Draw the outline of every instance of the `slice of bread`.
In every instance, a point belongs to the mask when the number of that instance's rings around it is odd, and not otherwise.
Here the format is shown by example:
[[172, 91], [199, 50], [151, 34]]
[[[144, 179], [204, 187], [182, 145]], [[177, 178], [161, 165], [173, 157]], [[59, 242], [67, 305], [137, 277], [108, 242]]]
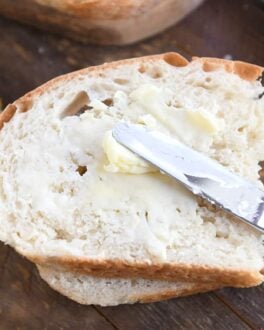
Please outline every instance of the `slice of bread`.
[[179, 55], [169, 53], [162, 55], [139, 58], [106, 64], [66, 75], [51, 81], [26, 95], [7, 107], [0, 117], [0, 150], [1, 154], [0, 191], [1, 204], [0, 239], [37, 264], [49, 265], [103, 277], [138, 277], [158, 279], [217, 282], [225, 285], [242, 286], [257, 285], [263, 281], [263, 236], [252, 228], [220, 211], [205, 206], [183, 187], [172, 179], [156, 171], [122, 148], [109, 138], [109, 131], [120, 120], [144, 124], [177, 138], [198, 151], [214, 159], [236, 173], [259, 185], [259, 162], [264, 159], [264, 107], [263, 88], [258, 79], [264, 68], [245, 63], [203, 58], [189, 62]]
[[51, 268], [38, 266], [39, 273], [42, 279], [48, 283], [50, 287], [67, 297], [81, 304], [89, 305], [91, 304], [105, 306], [113, 306], [121, 304], [130, 304], [138, 302], [142, 303], [146, 303], [164, 300], [172, 298], [185, 296], [197, 293], [215, 290], [220, 288], [219, 284], [178, 282], [141, 279], [131, 279], [97, 278], [92, 276], [76, 274], [69, 272], [65, 272], [57, 271]]
[[204, 1], [202, 0], [164, 0], [160, 1], [154, 0], [92, 0], [62, 0], [26, 0], [20, 1], [0, 0], [0, 14], [10, 18], [54, 32], [85, 42], [89, 42], [101, 44], [112, 44], [119, 45], [130, 44], [155, 34], [165, 29], [181, 20]]

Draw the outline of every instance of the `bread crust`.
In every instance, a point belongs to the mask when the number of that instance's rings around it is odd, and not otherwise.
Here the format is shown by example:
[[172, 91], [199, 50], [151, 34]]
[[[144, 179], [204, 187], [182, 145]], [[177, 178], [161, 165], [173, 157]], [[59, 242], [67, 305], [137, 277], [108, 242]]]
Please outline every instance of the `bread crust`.
[[[185, 281], [189, 282], [196, 281], [203, 283], [210, 283], [215, 282], [225, 286], [231, 285], [235, 287], [249, 287], [258, 285], [263, 282], [263, 276], [258, 270], [247, 270], [235, 268], [231, 269], [227, 269], [219, 267], [199, 266], [190, 264], [189, 265], [178, 263], [155, 264], [143, 263], [134, 263], [121, 260], [94, 260], [87, 258], [45, 256], [24, 254], [28, 259], [37, 264], [43, 266], [51, 267], [57, 270], [62, 271], [68, 270], [68, 271], [100, 277], [127, 278], [139, 278], [174, 281]], [[22, 254], [23, 254], [23, 251], [17, 251]]]
[[88, 18], [93, 20], [96, 19], [107, 19], [114, 20], [124, 18], [136, 17], [156, 6], [159, 2], [159, 0], [147, 0], [149, 1], [141, 0], [121, 0], [85, 0], [81, 1], [75, 0], [35, 0], [35, 2], [48, 7], [54, 8], [64, 13], [70, 13], [75, 15], [75, 16]]
[[[88, 258], [70, 258], [50, 256], [30, 255], [22, 251], [17, 251], [35, 263], [42, 265], [55, 266], [72, 271], [104, 277], [138, 277], [154, 279], [177, 280], [198, 280], [202, 282], [217, 282], [226, 285], [230, 285], [240, 287], [254, 286], [260, 284], [263, 280], [263, 275], [258, 270], [230, 269], [207, 267], [200, 267], [192, 265], [178, 264], [151, 265], [146, 263], [138, 264], [115, 260], [94, 261]], [[76, 79], [84, 75], [99, 76], [104, 70], [129, 65], [133, 63], [142, 64], [146, 62], [163, 60], [171, 65], [181, 67], [189, 64], [185, 58], [176, 53], [168, 53], [157, 55], [125, 60], [104, 64], [100, 66], [92, 67], [58, 77], [50, 81], [27, 94], [8, 106], [0, 116], [0, 128], [10, 120], [16, 111], [26, 111], [30, 110], [32, 104], [37, 97], [46, 92], [53, 89], [69, 80]], [[243, 79], [254, 81], [262, 74], [264, 68], [248, 63], [209, 58], [195, 58], [192, 60], [202, 62], [205, 71], [212, 71], [222, 69], [238, 75]]]
[[52, 32], [56, 32], [81, 41], [103, 44], [113, 44], [120, 45], [132, 43], [150, 36], [159, 32], [174, 24], [183, 18], [204, 0], [146, 0], [73, 0], [26, 0], [20, 1], [0, 0], [0, 13], [5, 16]]
[[[69, 80], [77, 79], [83, 75], [88, 75], [90, 74], [94, 77], [99, 76], [105, 70], [119, 67], [120, 66], [129, 65], [133, 63], [137, 63], [142, 64], [151, 61], [163, 60], [169, 64], [178, 67], [182, 67], [188, 65], [189, 61], [181, 55], [173, 52], [163, 54], [147, 56], [123, 60], [107, 63], [97, 66], [93, 66], [56, 77], [26, 94], [11, 104], [8, 105], [0, 115], [0, 129], [4, 123], [9, 121], [15, 113], [16, 109], [23, 112], [30, 110], [31, 106], [36, 98], [42, 94]], [[191, 60], [201, 62], [205, 71], [213, 71], [221, 69], [231, 73], [236, 74], [245, 80], [252, 81], [257, 80], [262, 74], [264, 70], [263, 67], [248, 63], [239, 61], [235, 61], [213, 58], [203, 57], [199, 58], [194, 56]]]
[[54, 89], [62, 83], [66, 82], [73, 79], [77, 79], [84, 75], [90, 75], [93, 77], [97, 77], [107, 69], [112, 69], [136, 63], [142, 64], [150, 61], [154, 61], [163, 60], [173, 66], [180, 67], [187, 65], [190, 62], [181, 55], [177, 53], [166, 53], [164, 54], [147, 56], [136, 58], [128, 59], [107, 63], [97, 66], [93, 66], [66, 74], [57, 77], [47, 82], [33, 90], [29, 92], [11, 104], [8, 105], [0, 115], [0, 129], [7, 122], [12, 118], [16, 111], [25, 112], [31, 109], [31, 105], [33, 104], [35, 99], [47, 91]]
[[201, 293], [217, 290], [221, 288], [222, 287], [218, 284], [200, 284], [196, 283], [192, 288], [187, 288], [175, 291], [171, 290], [168, 290], [158, 294], [147, 294], [138, 296], [134, 296], [132, 301], [131, 302], [131, 303], [136, 302], [144, 303], [148, 303], [160, 301], [181, 297], [188, 296], [196, 294]]
[[252, 81], [257, 80], [261, 75], [264, 69], [264, 68], [257, 65], [252, 64], [240, 61], [234, 61], [222, 59], [215, 58], [201, 57], [203, 58], [193, 57], [193, 60], [200, 62], [203, 64], [203, 68], [205, 72], [214, 71], [222, 68], [223, 69], [227, 72], [232, 73], [237, 75], [241, 78], [245, 80]]
[[[128, 297], [124, 303], [128, 304], [135, 303], [148, 303], [160, 301], [178, 297], [188, 296], [193, 294], [211, 291], [216, 290], [222, 288], [221, 284], [213, 283], [188, 283], [185, 288], [169, 289], [165, 289], [157, 293], [150, 293], [146, 294], [142, 293], [139, 295], [132, 294]], [[77, 294], [69, 290], [66, 290], [58, 281], [55, 285], [54, 282], [50, 281], [50, 270], [47, 268], [42, 268], [38, 266], [39, 273], [41, 278], [46, 282], [47, 282], [50, 287], [56, 291], [72, 300], [85, 305], [90, 304], [89, 299], [85, 300], [84, 298]], [[120, 304], [121, 302], [116, 301], [116, 304]], [[115, 305], [113, 304], [106, 304], [109, 305]]]

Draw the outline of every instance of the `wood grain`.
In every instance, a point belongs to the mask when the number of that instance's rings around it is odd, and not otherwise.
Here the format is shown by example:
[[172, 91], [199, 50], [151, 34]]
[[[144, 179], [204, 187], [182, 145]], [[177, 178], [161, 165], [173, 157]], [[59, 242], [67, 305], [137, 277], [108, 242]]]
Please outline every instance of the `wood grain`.
[[0, 271], [0, 329], [59, 329], [96, 329], [109, 330], [115, 328], [91, 306], [83, 306], [67, 299], [49, 288], [41, 279], [37, 271], [35, 266], [17, 254], [10, 248], [1, 244], [0, 247], [0, 262], [1, 266]]
[[237, 290], [232, 288], [227, 288], [216, 292], [216, 296], [219, 297], [222, 302], [231, 309], [236, 312], [236, 314], [248, 324], [249, 324], [255, 329], [264, 329], [264, 315], [263, 311], [264, 295], [264, 285], [254, 288]]
[[[231, 0], [207, 0], [203, 6], [178, 25], [155, 37], [132, 46], [122, 48], [116, 47], [103, 47], [81, 44], [49, 34], [0, 18], [0, 97], [5, 105], [42, 83], [58, 75], [88, 66], [119, 59], [169, 51], [177, 51], [190, 58], [192, 55], [222, 57], [226, 56], [259, 64], [264, 66], [264, 12], [257, 1]], [[104, 308], [81, 306], [54, 292], [41, 280], [34, 266], [7, 247], [0, 243], [0, 330], [13, 329], [149, 329], [264, 329], [264, 319], [262, 310], [264, 287], [239, 290], [235, 289], [225, 289], [214, 293], [200, 295], [147, 305], [121, 306], [113, 308]]]
[[240, 330], [249, 328], [241, 319], [229, 310], [230, 309], [216, 299], [212, 294], [202, 294], [191, 297], [179, 298], [177, 299], [151, 304], [140, 305], [138, 304], [130, 306], [126, 305], [122, 306], [114, 307], [101, 308], [102, 313], [112, 320], [119, 329], [134, 330], [152, 329], [159, 330], [184, 329], [207, 329], [222, 330], [229, 329]]

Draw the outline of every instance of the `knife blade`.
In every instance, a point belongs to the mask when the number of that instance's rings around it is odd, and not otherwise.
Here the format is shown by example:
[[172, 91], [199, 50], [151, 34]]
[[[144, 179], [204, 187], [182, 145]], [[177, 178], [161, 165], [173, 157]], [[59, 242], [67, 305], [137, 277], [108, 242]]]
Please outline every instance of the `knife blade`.
[[138, 125], [121, 122], [112, 129], [112, 135], [116, 141], [131, 151], [173, 178], [180, 182], [192, 192], [213, 204], [217, 207], [223, 209], [259, 230], [264, 231], [264, 191], [255, 185], [241, 177], [231, 172], [217, 162], [190, 148], [173, 138], [160, 132]]

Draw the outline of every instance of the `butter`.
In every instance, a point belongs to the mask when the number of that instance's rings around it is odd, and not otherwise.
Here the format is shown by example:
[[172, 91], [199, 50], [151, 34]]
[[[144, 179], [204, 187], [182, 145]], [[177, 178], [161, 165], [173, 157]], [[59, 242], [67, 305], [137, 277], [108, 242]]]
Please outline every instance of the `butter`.
[[138, 102], [144, 106], [148, 107], [151, 104], [153, 104], [153, 102], [157, 102], [157, 100], [162, 100], [163, 98], [162, 89], [150, 84], [144, 84], [132, 92], [131, 92], [129, 96], [130, 100], [135, 101], [133, 102]]
[[103, 144], [103, 149], [107, 157], [109, 164], [104, 166], [105, 171], [116, 173], [117, 172], [135, 174], [140, 174], [152, 172], [158, 171], [152, 167], [145, 161], [131, 152], [127, 149], [118, 143], [113, 137], [111, 131], [107, 131], [104, 137]]
[[139, 116], [138, 121], [139, 124], [142, 124], [150, 128], [155, 128], [157, 126], [157, 122], [156, 120], [152, 115], [148, 114], [147, 115]]
[[144, 111], [153, 116], [158, 120], [162, 121], [166, 120], [166, 111], [168, 107], [165, 100], [166, 96], [166, 91], [153, 85], [149, 84], [145, 84], [140, 87], [131, 93], [130, 93], [129, 97], [133, 104], [141, 107]]
[[121, 109], [123, 109], [127, 108], [128, 104], [128, 98], [127, 94], [122, 91], [117, 91], [114, 95], [113, 100], [115, 107], [117, 107]]
[[149, 240], [146, 245], [146, 250], [155, 258], [153, 259], [157, 261], [164, 262], [167, 258], [167, 252], [166, 245], [163, 244], [153, 237], [152, 240]]
[[211, 114], [207, 112], [207, 113], [199, 111], [200, 112], [196, 111], [188, 110], [187, 113], [188, 120], [196, 127], [200, 129], [204, 132], [209, 134], [213, 134], [217, 132], [218, 128], [219, 128], [217, 124], [218, 120], [211, 115]]
[[[157, 127], [157, 120], [162, 128], [168, 129], [171, 133], [175, 133], [179, 137], [186, 143], [186, 138], [182, 139], [186, 134], [190, 136], [190, 139], [196, 139], [198, 135], [207, 135], [209, 136], [214, 134], [222, 127], [222, 123], [212, 114], [204, 110], [193, 110], [185, 108], [176, 109], [172, 106], [168, 106], [166, 101], [169, 91], [150, 84], [145, 84], [140, 87], [131, 93], [130, 93], [129, 97], [131, 101], [131, 107], [136, 105], [148, 114], [139, 117], [138, 122], [146, 125], [152, 128]], [[155, 119], [155, 124], [153, 120], [153, 119]]]
[[[194, 110], [183, 108], [177, 109], [172, 106], [168, 106], [166, 101], [169, 91], [150, 84], [145, 84], [130, 93], [129, 97], [122, 91], [116, 92], [114, 96], [114, 103], [125, 110], [130, 107], [134, 111], [129, 111], [135, 115], [133, 120], [150, 128], [167, 132], [172, 134], [177, 138], [188, 145], [192, 145], [198, 141], [201, 145], [211, 140], [210, 137], [216, 133], [221, 127], [220, 121], [212, 114], [203, 109]], [[123, 173], [138, 174], [142, 174], [157, 171], [143, 160], [116, 142], [112, 136], [111, 132], [107, 132], [104, 138], [103, 147], [105, 153], [108, 159], [109, 164], [103, 167], [106, 171], [115, 173], [119, 172]]]

